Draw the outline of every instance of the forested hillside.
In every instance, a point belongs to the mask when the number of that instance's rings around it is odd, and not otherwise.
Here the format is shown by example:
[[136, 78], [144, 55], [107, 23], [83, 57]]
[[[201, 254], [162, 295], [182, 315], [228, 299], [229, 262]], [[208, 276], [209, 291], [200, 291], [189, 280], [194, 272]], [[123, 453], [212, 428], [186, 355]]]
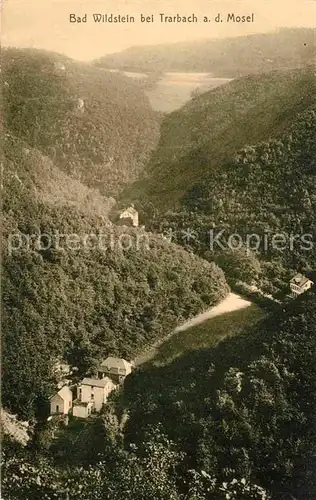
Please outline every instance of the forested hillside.
[[[134, 372], [127, 380], [120, 400], [116, 397], [108, 404], [102, 417], [80, 434], [78, 440], [57, 459], [53, 457], [52, 428], [47, 424], [41, 431], [41, 440], [25, 449], [15, 449], [12, 456], [12, 443], [5, 444], [6, 463], [3, 467], [3, 493], [15, 500], [41, 497], [66, 499], [68, 495], [89, 500], [93, 491], [93, 498], [124, 500], [129, 496], [136, 500], [218, 500], [225, 499], [286, 500], [291, 495], [299, 500], [314, 499], [316, 491], [315, 475], [316, 431], [316, 374], [314, 361], [316, 353], [315, 323], [316, 313], [315, 294], [306, 295], [237, 337], [224, 341], [214, 348], [189, 353], [168, 365], [157, 368], [148, 366]], [[129, 417], [121, 419], [122, 412]]]
[[[7, 135], [4, 142], [6, 157], [3, 196], [3, 257], [2, 303], [4, 311], [2, 320], [3, 340], [3, 357], [2, 400], [5, 407], [25, 418], [29, 418], [44, 408], [54, 384], [52, 367], [57, 358], [63, 358], [79, 368], [78, 376], [91, 372], [99, 359], [111, 353], [131, 359], [146, 344], [167, 334], [180, 321], [215, 303], [227, 293], [227, 286], [222, 272], [215, 266], [154, 235], [131, 229], [117, 228], [107, 220], [107, 202], [100, 194], [77, 183], [72, 184], [51, 162], [35, 149], [28, 148], [18, 140]], [[59, 183], [63, 184], [58, 193]]]
[[9, 194], [5, 198], [3, 208], [7, 215], [14, 217], [15, 221], [19, 219], [24, 220], [26, 216], [31, 219], [33, 215], [30, 204], [39, 202], [52, 207], [71, 207], [82, 213], [102, 216], [106, 222], [110, 211], [115, 202], [114, 198], [106, 198], [98, 189], [90, 188], [78, 180], [72, 178], [57, 167], [55, 163], [37, 149], [30, 147], [28, 143], [15, 137], [10, 133], [5, 133], [3, 140], [3, 150], [7, 162], [3, 165], [2, 178], [3, 189]]
[[138, 71], [174, 71], [209, 72], [218, 77], [238, 77], [254, 73], [267, 72], [274, 69], [289, 69], [303, 66], [314, 61], [315, 53], [315, 31], [311, 29], [281, 29], [275, 32], [230, 38], [207, 40], [150, 46], [129, 48], [121, 52], [105, 56], [95, 63], [101, 67], [116, 68]]
[[60, 169], [91, 187], [97, 188], [107, 196], [115, 195], [126, 184], [136, 179], [141, 171], [149, 153], [156, 144], [159, 129], [158, 116], [151, 110], [147, 97], [131, 80], [122, 76], [105, 72], [88, 64], [79, 63], [60, 55], [37, 50], [4, 49], [2, 54], [3, 108], [6, 130], [57, 162]]
[[274, 499], [288, 498], [289, 492], [297, 499], [312, 499], [316, 493], [316, 484], [314, 475], [316, 443], [315, 399], [316, 377], [314, 358], [316, 354], [316, 304], [315, 295], [311, 294], [298, 300], [283, 311], [263, 321], [255, 330], [221, 343], [217, 348], [190, 354], [163, 368], [149, 368], [134, 374], [126, 383], [125, 403], [129, 409], [127, 440], [141, 443], [148, 428], [159, 423], [172, 441], [178, 443], [181, 450], [186, 452], [188, 468], [201, 468], [212, 477], [218, 475], [228, 481], [235, 477], [243, 477], [263, 486], [274, 493]]
[[[158, 146], [159, 117], [151, 110], [141, 88], [123, 76], [104, 71], [102, 64], [114, 64], [110, 58], [95, 65], [80, 64], [57, 54], [31, 50], [6, 49], [3, 54], [4, 121], [2, 185], [2, 402], [6, 429], [3, 437], [2, 494], [5, 500], [57, 499], [106, 500], [314, 500], [316, 496], [316, 297], [314, 288], [293, 301], [284, 300], [290, 277], [299, 270], [309, 276], [316, 270], [316, 85], [315, 72], [311, 62], [312, 30], [286, 30], [279, 33], [197, 44], [177, 69], [197, 70], [208, 53], [209, 71], [224, 75], [230, 66], [234, 76], [276, 67], [269, 73], [246, 76], [193, 99], [180, 110], [164, 117]], [[193, 342], [179, 330], [172, 340], [179, 343], [174, 350], [166, 343], [166, 354], [135, 369], [110, 396], [100, 412], [84, 418], [49, 416], [49, 398], [57, 389], [56, 363], [69, 363], [74, 387], [83, 377], [94, 376], [99, 362], [110, 355], [131, 361], [168, 335], [181, 323], [218, 303], [239, 282], [259, 286], [260, 292], [284, 295], [268, 311], [235, 296], [243, 305], [242, 310], [224, 309], [197, 331]], [[120, 200], [116, 208], [132, 201], [139, 211], [141, 227], [118, 226], [111, 223], [115, 197]], [[158, 64], [168, 70], [170, 47], [160, 47]], [[125, 69], [131, 53], [138, 65], [138, 54], [131, 50], [119, 64]], [[151, 67], [152, 50], [143, 48], [139, 55], [146, 53], [145, 66]], [[227, 240], [233, 233], [238, 240], [236, 248]], [[273, 236], [282, 234], [284, 238], [273, 244]]]
[[[203, 182], [214, 168], [220, 169], [223, 162], [230, 160], [239, 149], [258, 142], [278, 138], [295, 123], [297, 115], [315, 103], [315, 93], [316, 83], [313, 68], [308, 70], [276, 72], [242, 78], [203, 94], [193, 99], [181, 109], [168, 115], [162, 123], [160, 141], [149, 163], [143, 181], [138, 182], [125, 194], [144, 201], [148, 200], [161, 209], [177, 207], [181, 197], [197, 183]], [[215, 189], [221, 190], [221, 186], [216, 184]]]
[[[63, 359], [78, 368], [79, 377], [93, 372], [96, 362], [108, 354], [119, 355], [131, 359], [145, 345], [169, 333], [178, 322], [196, 313], [225, 296], [228, 288], [221, 270], [159, 237], [140, 230], [117, 228], [110, 223], [108, 214], [116, 200], [103, 196], [116, 191], [136, 174], [154, 141], [157, 122], [146, 101], [138, 89], [117, 75], [105, 75], [101, 70], [78, 64], [63, 57], [38, 51], [8, 49], [4, 53], [4, 165], [2, 173], [3, 195], [2, 287], [3, 373], [2, 400], [5, 407], [23, 418], [45, 415], [49, 397], [56, 384], [52, 368], [57, 359]], [[111, 153], [115, 163], [105, 164]]]
[[129, 194], [139, 201], [143, 221], [153, 230], [167, 234], [174, 241], [219, 264], [232, 284], [241, 281], [258, 284], [267, 293], [286, 293], [289, 280], [296, 270], [309, 274], [315, 272], [316, 260], [315, 246], [316, 174], [316, 105], [315, 100], [316, 78], [311, 70], [269, 74], [259, 77], [248, 77], [196, 98], [181, 110], [168, 116], [164, 123], [161, 141], [150, 166], [148, 179], [135, 184]]
[[[306, 273], [314, 272], [316, 263], [315, 241], [316, 181], [316, 140], [316, 108], [314, 107], [297, 117], [295, 125], [285, 134], [279, 138], [244, 148], [230, 161], [206, 175], [205, 180], [193, 187], [182, 200], [184, 209], [178, 212], [170, 211], [161, 215], [154, 215], [151, 225], [163, 232], [172, 231], [173, 240], [189, 246], [202, 255], [217, 259], [220, 266], [227, 271], [227, 277], [248, 282], [261, 273], [266, 278], [265, 283], [268, 291], [274, 291], [273, 285], [284, 287], [289, 278], [285, 269], [298, 269]], [[255, 262], [254, 253], [261, 260], [262, 266]], [[235, 235], [237, 240], [229, 239]], [[149, 206], [149, 212], [153, 213]]]

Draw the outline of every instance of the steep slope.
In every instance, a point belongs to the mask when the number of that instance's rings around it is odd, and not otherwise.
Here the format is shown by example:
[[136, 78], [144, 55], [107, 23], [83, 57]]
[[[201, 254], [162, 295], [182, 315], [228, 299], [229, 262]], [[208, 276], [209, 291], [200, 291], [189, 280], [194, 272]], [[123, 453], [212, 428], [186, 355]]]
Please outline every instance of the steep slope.
[[2, 56], [4, 119], [6, 130], [54, 160], [63, 171], [91, 187], [98, 188], [104, 195], [114, 195], [127, 183], [135, 180], [142, 169], [147, 156], [156, 143], [158, 136], [158, 117], [151, 109], [147, 98], [141, 90], [129, 79], [119, 75], [106, 72], [87, 64], [81, 64], [60, 55], [37, 50], [4, 49]]
[[[116, 182], [117, 176], [134, 176], [137, 162], [148, 150], [147, 136], [152, 140], [156, 123], [140, 91], [117, 76], [105, 76], [101, 70], [77, 64], [60, 56], [38, 51], [7, 49], [4, 54], [5, 119], [3, 184], [2, 197], [3, 217], [2, 262], [3, 266], [2, 299], [3, 358], [2, 401], [6, 408], [25, 418], [46, 414], [49, 396], [56, 383], [52, 368], [57, 358], [65, 358], [79, 369], [78, 376], [91, 372], [101, 356], [112, 353], [131, 358], [144, 345], [166, 334], [177, 322], [187, 318], [224, 297], [228, 290], [223, 274], [217, 267], [150, 233], [111, 225], [107, 217], [114, 199], [105, 198], [98, 189], [84, 185], [100, 186], [102, 192], [122, 186], [122, 177]], [[112, 166], [104, 169], [105, 156], [116, 151], [121, 171]]]
[[[316, 243], [315, 223], [316, 201], [316, 105], [295, 117], [295, 121], [289, 130], [276, 139], [243, 148], [230, 160], [207, 174], [203, 180], [192, 187], [182, 199], [182, 210], [157, 213], [148, 205], [147, 216], [151, 227], [161, 232], [170, 231], [174, 242], [189, 246], [200, 254], [216, 260], [221, 267], [227, 271], [227, 276], [234, 282], [241, 280], [250, 283], [255, 279], [270, 293], [282, 289], [285, 293], [288, 289], [288, 281], [296, 270], [306, 273], [312, 273], [316, 265]], [[261, 265], [255, 258], [260, 258]]]
[[210, 72], [217, 77], [238, 77], [253, 73], [259, 73], [277, 69], [283, 69], [299, 67], [314, 61], [315, 55], [315, 30], [309, 29], [281, 29], [276, 32], [224, 39], [208, 40], [170, 44], [163, 44], [156, 46], [133, 47], [118, 53], [108, 55], [95, 62], [101, 67], [118, 68], [127, 70], [156, 72], [161, 71], [177, 71]]
[[[5, 407], [24, 418], [29, 418], [45, 410], [54, 382], [52, 367], [58, 357], [66, 358], [70, 363], [79, 368], [79, 376], [91, 371], [100, 358], [111, 353], [131, 359], [145, 344], [155, 340], [172, 330], [176, 323], [195, 314], [224, 297], [228, 290], [223, 274], [217, 267], [152, 234], [132, 229], [115, 227], [107, 219], [107, 201], [78, 182], [73, 184], [65, 174], [60, 174], [54, 165], [38, 151], [29, 149], [17, 139], [8, 136], [4, 142], [6, 157], [3, 196], [2, 306], [3, 354], [2, 400]], [[60, 182], [64, 182], [63, 193], [54, 193]]]
[[26, 446], [30, 439], [28, 431], [28, 422], [22, 422], [17, 419], [16, 416], [12, 415], [6, 411], [1, 408], [1, 414], [0, 416], [2, 432], [2, 438], [11, 440], [18, 443], [23, 446]]
[[[129, 413], [126, 436], [129, 442], [141, 443], [148, 430], [159, 424], [170, 440], [178, 444], [180, 450], [186, 453], [186, 468], [204, 471], [205, 494], [211, 486], [213, 477], [220, 477], [227, 482], [240, 477], [264, 486], [277, 499], [289, 498], [290, 494], [297, 499], [314, 498], [316, 487], [314, 473], [316, 442], [315, 400], [316, 374], [314, 359], [316, 354], [316, 297], [312, 293], [306, 295], [244, 334], [222, 342], [216, 348], [190, 352], [171, 364], [158, 368], [148, 367], [134, 373], [126, 382], [124, 401]], [[249, 498], [245, 495], [225, 498]]]
[[[107, 406], [103, 415], [77, 430], [76, 443], [72, 443], [71, 454], [67, 448], [61, 462], [54, 457], [54, 426], [46, 425], [37, 441], [44, 443], [40, 448], [33, 443], [29, 450], [20, 450], [18, 456], [12, 453], [10, 448], [5, 448], [6, 460], [3, 466], [2, 481], [3, 493], [13, 500], [42, 497], [63, 499], [71, 496], [89, 500], [93, 491], [94, 498], [124, 500], [130, 496], [134, 500], [228, 500], [286, 500], [291, 497], [301, 500], [315, 499], [316, 406], [315, 333], [316, 304], [315, 295], [307, 294], [284, 310], [277, 313], [245, 333], [221, 343], [216, 348], [190, 352], [171, 364], [158, 368], [144, 368], [135, 372], [126, 380], [124, 393], [120, 399], [116, 396]], [[120, 422], [123, 412], [125, 425], [123, 445]], [[68, 437], [75, 428], [64, 430]], [[82, 451], [78, 464], [78, 457], [78, 447]]]
[[149, 200], [158, 208], [171, 208], [178, 205], [182, 197], [197, 183], [205, 179], [212, 170], [231, 158], [240, 148], [273, 138], [277, 138], [294, 124], [298, 114], [311, 106], [315, 101], [315, 78], [313, 68], [309, 70], [297, 71], [273, 72], [258, 76], [248, 76], [196, 97], [181, 109], [165, 117], [162, 124], [160, 141], [146, 170], [146, 177], [127, 190], [126, 197], [138, 198], [143, 201]]
[[[9, 205], [7, 209], [5, 197], [3, 208], [7, 215], [11, 215], [17, 219], [21, 214], [21, 206], [25, 196], [25, 210], [29, 202], [29, 198], [38, 203], [53, 207], [72, 207], [81, 213], [102, 216], [106, 220], [115, 200], [101, 195], [99, 190], [88, 187], [79, 181], [70, 177], [57, 167], [49, 157], [44, 155], [36, 149], [31, 147], [25, 142], [6, 132], [3, 142], [3, 150], [6, 160], [2, 173], [2, 180], [3, 188], [9, 195]], [[11, 205], [14, 198], [17, 210]]]
[[[36, 211], [41, 212], [41, 218], [26, 220], [9, 234], [8, 252], [3, 254], [3, 279], [2, 292], [4, 313], [2, 322], [3, 336], [3, 360], [2, 399], [4, 406], [28, 419], [44, 404], [54, 383], [51, 371], [54, 362], [60, 355], [79, 368], [81, 376], [93, 370], [96, 363], [103, 357], [112, 353], [131, 359], [145, 345], [165, 335], [175, 327], [176, 323], [195, 314], [224, 297], [228, 291], [223, 274], [217, 267], [155, 237], [150, 237], [148, 247], [145, 242], [137, 244], [138, 235], [134, 232], [120, 234], [114, 230], [110, 231], [88, 218], [83, 219], [74, 212], [49, 211], [39, 204]], [[131, 248], [123, 249], [120, 244], [128, 239], [131, 243]], [[85, 238], [93, 234], [87, 245]]]

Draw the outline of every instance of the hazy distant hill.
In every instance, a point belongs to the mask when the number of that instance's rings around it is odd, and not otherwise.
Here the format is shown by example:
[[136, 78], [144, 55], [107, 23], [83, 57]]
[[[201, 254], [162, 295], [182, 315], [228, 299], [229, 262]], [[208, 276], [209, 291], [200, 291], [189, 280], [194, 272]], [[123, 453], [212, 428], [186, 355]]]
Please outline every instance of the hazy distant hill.
[[307, 70], [275, 71], [261, 75], [254, 75], [241, 78], [194, 98], [182, 108], [166, 116], [162, 124], [159, 144], [150, 161], [142, 180], [136, 183], [127, 192], [127, 196], [145, 201], [150, 201], [157, 207], [163, 210], [176, 206], [182, 197], [196, 184], [205, 180], [210, 172], [233, 157], [237, 151], [245, 146], [278, 137], [295, 123], [297, 115], [307, 109], [315, 102], [315, 79], [313, 69]]
[[53, 159], [66, 173], [90, 186], [99, 188], [103, 194], [110, 195], [116, 194], [125, 183], [129, 183], [137, 178], [151, 149], [155, 146], [158, 136], [158, 116], [151, 110], [147, 97], [129, 78], [106, 72], [87, 64], [79, 63], [60, 55], [37, 50], [4, 49], [2, 56], [3, 94], [5, 128], [14, 135]]
[[237, 77], [252, 73], [264, 72], [275, 69], [285, 69], [299, 67], [315, 60], [315, 30], [309, 29], [282, 29], [276, 32], [224, 39], [220, 40], [216, 39], [141, 47], [132, 47], [121, 52], [108, 55], [96, 61], [99, 66], [132, 70], [151, 71], [184, 71], [211, 72], [214, 76]]

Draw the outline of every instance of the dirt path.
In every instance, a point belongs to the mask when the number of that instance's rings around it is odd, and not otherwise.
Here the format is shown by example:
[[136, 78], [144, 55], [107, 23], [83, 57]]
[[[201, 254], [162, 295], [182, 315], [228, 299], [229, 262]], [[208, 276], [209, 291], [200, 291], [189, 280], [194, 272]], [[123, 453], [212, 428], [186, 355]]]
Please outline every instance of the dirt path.
[[135, 358], [134, 363], [135, 366], [139, 366], [147, 361], [152, 357], [159, 347], [162, 344], [176, 333], [184, 331], [192, 327], [200, 324], [212, 318], [248, 307], [252, 304], [250, 301], [244, 299], [238, 295], [233, 293], [229, 293], [226, 298], [222, 300], [219, 304], [210, 308], [204, 312], [199, 314], [177, 327], [168, 335], [154, 344], [141, 354]]

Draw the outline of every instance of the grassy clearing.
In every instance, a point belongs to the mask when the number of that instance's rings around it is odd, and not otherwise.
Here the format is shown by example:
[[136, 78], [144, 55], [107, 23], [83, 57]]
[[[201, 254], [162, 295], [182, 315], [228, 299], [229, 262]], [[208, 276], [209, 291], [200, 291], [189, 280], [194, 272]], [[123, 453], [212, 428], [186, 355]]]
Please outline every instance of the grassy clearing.
[[244, 328], [256, 323], [267, 314], [255, 304], [248, 307], [212, 318], [199, 325], [190, 328], [185, 331], [176, 333], [162, 344], [153, 352], [148, 357], [147, 361], [156, 365], [160, 365], [168, 363], [178, 357], [184, 355], [187, 351], [213, 347], [224, 338], [239, 334]]

